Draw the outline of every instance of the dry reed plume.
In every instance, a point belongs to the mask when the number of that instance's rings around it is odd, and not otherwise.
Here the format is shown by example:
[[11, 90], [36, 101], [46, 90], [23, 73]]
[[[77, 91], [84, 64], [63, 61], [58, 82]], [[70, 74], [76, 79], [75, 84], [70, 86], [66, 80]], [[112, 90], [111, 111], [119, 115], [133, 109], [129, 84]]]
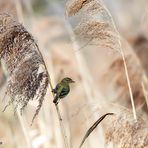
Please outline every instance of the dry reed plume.
[[116, 146], [120, 148], [147, 148], [148, 146], [148, 135], [147, 122], [143, 120], [139, 117], [138, 118], [137, 122], [132, 118], [132, 114], [131, 112], [124, 109], [125, 110], [119, 111], [121, 112], [114, 116], [108, 120], [107, 118], [106, 121], [107, 125], [106, 134], [106, 140], [107, 144], [111, 142], [113, 142], [115, 146]]
[[119, 50], [120, 46], [118, 42], [119, 38], [113, 23], [107, 11], [101, 2], [96, 0], [71, 0], [70, 2], [69, 0], [66, 6], [66, 15], [70, 17], [76, 17], [76, 21], [77, 23], [74, 27], [74, 31], [77, 38], [84, 41], [86, 45], [95, 45], [103, 47], [110, 49]]
[[[66, 12], [67, 16], [73, 17], [71, 19], [77, 23], [73, 24], [72, 24], [74, 32], [75, 32], [76, 38], [80, 43], [82, 46], [82, 48], [92, 48], [99, 49], [100, 47], [104, 49], [114, 49], [111, 51], [117, 51], [121, 54], [118, 55], [119, 59], [116, 59], [116, 56], [114, 56], [113, 65], [116, 60], [117, 60], [117, 63], [123, 63], [119, 66], [121, 70], [123, 71], [119, 70], [119, 74], [121, 72], [120, 76], [119, 77], [119, 81], [121, 80], [126, 88], [126, 94], [130, 96], [130, 100], [132, 105], [133, 113], [133, 115], [136, 121], [136, 111], [134, 103], [134, 99], [137, 100], [137, 99], [134, 98], [140, 98], [138, 101], [142, 98], [144, 100], [144, 96], [142, 90], [141, 84], [142, 78], [144, 74], [143, 70], [140, 64], [136, 61], [138, 61], [133, 52], [130, 48], [126, 49], [127, 44], [124, 46], [122, 42], [123, 42], [117, 30], [113, 20], [109, 12], [101, 2], [97, 0], [78, 0], [80, 1], [74, 0], [72, 0], [67, 3]], [[136, 70], [138, 66], [141, 69], [140, 74], [135, 72], [135, 68]], [[112, 71], [118, 74], [118, 71], [117, 71], [111, 67], [111, 68], [107, 70]], [[135, 67], [131, 64], [135, 63], [135, 61], [137, 66]], [[121, 95], [123, 95], [125, 91], [122, 91]], [[144, 102], [142, 101], [141, 105]], [[128, 56], [129, 54], [130, 52], [130, 56]], [[107, 72], [109, 75], [111, 74]]]
[[0, 14], [0, 54], [1, 58], [4, 62], [7, 68], [9, 77], [7, 87], [6, 94], [9, 94], [11, 98], [4, 110], [6, 109], [6, 107], [13, 103], [14, 103], [15, 108], [16, 110], [19, 106], [21, 113], [27, 105], [30, 100], [38, 100], [38, 105], [36, 111], [32, 120], [34, 120], [34, 119], [38, 113], [42, 105], [47, 88], [48, 84], [48, 74], [42, 57], [39, 51], [38, 47], [33, 38], [31, 34], [19, 23], [13, 19], [13, 17], [7, 14]]

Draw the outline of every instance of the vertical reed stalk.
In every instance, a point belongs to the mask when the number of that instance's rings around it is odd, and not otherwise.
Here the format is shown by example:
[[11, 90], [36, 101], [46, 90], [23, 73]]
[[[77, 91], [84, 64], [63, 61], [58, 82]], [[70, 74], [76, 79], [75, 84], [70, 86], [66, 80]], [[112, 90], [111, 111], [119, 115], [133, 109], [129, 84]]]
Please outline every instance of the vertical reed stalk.
[[130, 81], [129, 77], [128, 70], [125, 58], [124, 51], [123, 51], [120, 39], [120, 36], [115, 24], [109, 11], [105, 6], [104, 4], [104, 8], [108, 14], [110, 18], [110, 20], [111, 20], [115, 30], [117, 34], [119, 39], [118, 40], [119, 45], [120, 49], [119, 49], [123, 60], [125, 72], [126, 77], [129, 91], [132, 108], [133, 114], [134, 119], [137, 121], [136, 110], [135, 108], [133, 95]]
[[17, 111], [17, 115], [20, 122], [21, 127], [24, 134], [27, 145], [27, 148], [32, 148], [32, 144], [31, 144], [29, 132], [29, 128], [26, 123], [25, 121], [18, 110]]
[[[63, 122], [63, 120], [59, 109], [58, 104], [56, 105], [55, 103], [55, 106], [57, 113], [60, 125], [61, 131], [63, 137], [65, 148], [66, 148], [70, 147], [68, 146], [68, 142], [65, 129]], [[49, 82], [51, 90], [53, 90], [53, 88], [50, 77], [49, 75]], [[52, 91], [53, 99], [55, 96], [53, 92]]]
[[137, 122], [136, 109], [135, 108], [133, 95], [130, 81], [128, 72], [127, 65], [125, 59], [124, 53], [121, 47], [121, 55], [123, 60], [125, 72], [127, 80], [128, 87], [129, 91], [130, 97], [132, 108], [134, 118]]
[[20, 22], [24, 24], [23, 14], [22, 7], [20, 1], [21, 0], [15, 0], [16, 9], [17, 13], [17, 17]]

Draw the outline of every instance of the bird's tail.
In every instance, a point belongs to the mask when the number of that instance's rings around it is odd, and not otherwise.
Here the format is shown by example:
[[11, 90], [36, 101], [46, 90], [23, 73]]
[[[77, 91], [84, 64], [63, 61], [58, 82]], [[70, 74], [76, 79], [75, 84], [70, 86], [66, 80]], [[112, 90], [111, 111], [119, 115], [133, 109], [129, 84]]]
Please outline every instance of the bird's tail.
[[58, 104], [58, 96], [56, 95], [53, 101], [53, 103]]

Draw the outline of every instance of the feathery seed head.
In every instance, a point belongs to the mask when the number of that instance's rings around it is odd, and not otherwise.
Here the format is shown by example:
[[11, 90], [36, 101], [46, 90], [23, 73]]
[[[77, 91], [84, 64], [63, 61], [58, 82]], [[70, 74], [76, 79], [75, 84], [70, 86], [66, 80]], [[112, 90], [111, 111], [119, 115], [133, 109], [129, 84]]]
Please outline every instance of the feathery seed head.
[[1, 58], [4, 62], [6, 66], [8, 73], [9, 77], [7, 88], [7, 93], [11, 98], [11, 100], [9, 101], [7, 106], [14, 102], [15, 108], [19, 107], [21, 111], [25, 108], [30, 100], [34, 100], [34, 99], [38, 100], [39, 104], [38, 104], [36, 112], [33, 118], [33, 120], [38, 113], [42, 105], [43, 100], [47, 90], [48, 84], [48, 73], [43, 59], [39, 51], [39, 49], [32, 36], [22, 25], [13, 19], [13, 17], [7, 14], [0, 14], [0, 56]]
[[106, 122], [107, 124], [106, 137], [107, 143], [112, 142], [118, 147], [123, 148], [132, 148], [130, 147], [139, 148], [146, 148], [148, 145], [148, 138], [147, 125], [146, 121], [142, 120], [143, 119], [138, 118], [138, 121], [135, 121], [131, 112], [124, 109], [125, 110], [121, 110], [121, 112], [115, 116], [108, 120], [111, 120]]

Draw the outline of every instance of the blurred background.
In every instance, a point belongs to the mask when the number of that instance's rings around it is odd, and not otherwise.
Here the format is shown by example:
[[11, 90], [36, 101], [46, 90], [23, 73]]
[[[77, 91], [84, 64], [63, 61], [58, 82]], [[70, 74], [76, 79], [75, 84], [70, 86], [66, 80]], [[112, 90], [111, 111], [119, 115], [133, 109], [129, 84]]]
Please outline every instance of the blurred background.
[[[75, 22], [71, 23], [65, 15], [66, 0], [0, 0], [0, 12], [7, 12], [13, 15], [19, 22], [23, 24], [28, 31], [33, 35], [38, 45], [46, 63], [53, 85], [60, 81], [62, 78], [68, 76], [77, 82], [73, 86], [72, 84], [71, 92], [66, 98], [60, 102], [59, 106], [67, 136], [68, 142], [70, 148], [77, 148], [79, 145], [87, 129], [103, 114], [109, 112], [117, 112], [121, 108], [131, 109], [130, 97], [123, 65], [122, 59], [118, 53], [104, 48], [94, 49], [86, 46], [82, 49], [81, 42], [76, 51], [72, 38], [73, 25]], [[137, 113], [143, 120], [147, 121], [148, 117], [147, 99], [148, 95], [147, 79], [148, 73], [148, 64], [147, 60], [148, 56], [148, 0], [104, 0], [103, 2], [110, 12], [117, 28], [123, 40], [123, 46], [125, 49], [125, 57], [127, 61], [127, 65], [129, 72], [129, 76], [131, 83]], [[7, 77], [4, 71], [4, 67], [0, 65], [0, 91], [1, 95], [0, 99], [1, 103], [0, 108], [0, 143], [1, 141], [0, 148], [64, 148], [63, 140], [55, 107], [51, 100], [53, 100], [50, 87], [48, 91], [41, 110], [31, 127], [30, 124], [35, 110], [36, 102], [34, 101], [30, 102], [21, 117], [13, 113], [13, 106], [9, 107], [4, 113], [2, 111], [8, 98], [3, 99], [4, 94], [7, 82]], [[88, 139], [83, 147], [88, 148], [102, 148], [107, 147], [105, 143], [105, 125], [102, 123]], [[105, 119], [103, 122], [107, 122]]]

